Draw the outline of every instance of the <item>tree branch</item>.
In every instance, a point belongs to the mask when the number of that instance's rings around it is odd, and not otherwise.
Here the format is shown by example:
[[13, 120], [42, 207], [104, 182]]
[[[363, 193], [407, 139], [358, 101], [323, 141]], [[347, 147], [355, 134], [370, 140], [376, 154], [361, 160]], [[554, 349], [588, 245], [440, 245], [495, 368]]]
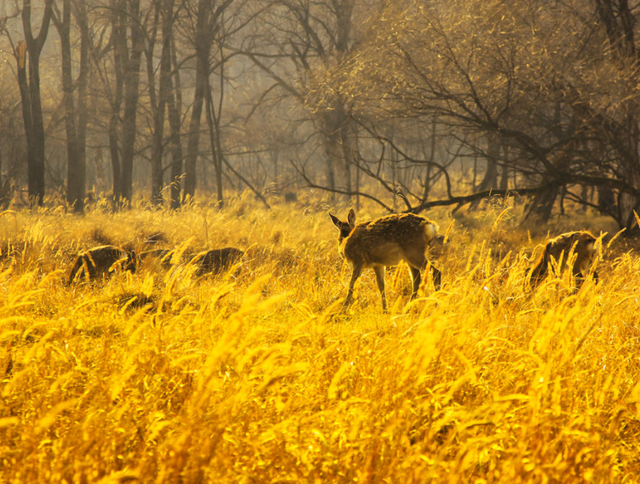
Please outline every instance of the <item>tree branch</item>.
[[563, 184], [555, 181], [550, 183], [530, 188], [499, 190], [501, 189], [490, 189], [463, 196], [455, 196], [447, 199], [424, 202], [412, 209], [411, 212], [415, 213], [419, 213], [423, 210], [438, 206], [447, 206], [457, 204], [461, 206], [475, 201], [493, 196], [521, 196], [530, 195], [546, 191]]

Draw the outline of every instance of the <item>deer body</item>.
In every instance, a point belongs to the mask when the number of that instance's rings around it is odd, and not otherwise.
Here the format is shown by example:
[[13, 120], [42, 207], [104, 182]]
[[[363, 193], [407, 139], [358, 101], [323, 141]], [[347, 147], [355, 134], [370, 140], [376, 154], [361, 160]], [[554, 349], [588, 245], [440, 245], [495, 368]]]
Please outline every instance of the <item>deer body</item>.
[[[571, 269], [578, 287], [582, 284], [596, 258], [597, 252], [595, 245], [597, 238], [587, 231], [578, 231], [566, 233], [548, 241], [542, 253], [531, 272], [530, 281], [531, 288], [535, 289], [545, 277], [548, 273], [552, 258], [557, 262], [563, 261], [559, 268], [560, 272], [564, 271], [569, 262], [569, 257], [572, 252], [576, 259], [572, 262]], [[598, 282], [598, 274], [594, 270], [593, 275], [595, 281]]]
[[[330, 214], [332, 221], [340, 231], [340, 251], [352, 266], [353, 271], [345, 304], [347, 306], [352, 303], [354, 286], [363, 269], [368, 268], [374, 269], [379, 290], [381, 294], [383, 310], [387, 309], [384, 280], [385, 267], [397, 265], [403, 259], [409, 266], [413, 282], [412, 300], [416, 297], [421, 281], [421, 273], [428, 264], [425, 254], [430, 242], [436, 237], [437, 225], [425, 218], [412, 214], [389, 215], [369, 222], [355, 224], [355, 213], [353, 209], [349, 212], [347, 223]], [[432, 266], [434, 285], [439, 289], [441, 276], [440, 271]]]
[[92, 248], [79, 254], [71, 270], [68, 280], [69, 284], [73, 283], [82, 278], [89, 280], [94, 280], [102, 276], [107, 276], [115, 265], [120, 264], [123, 269], [135, 272], [136, 267], [135, 254], [130, 253], [121, 248], [110, 245], [105, 245]]
[[195, 276], [201, 276], [207, 274], [211, 274], [215, 275], [227, 270], [240, 261], [244, 255], [243, 251], [239, 249], [231, 247], [225, 247], [227, 248], [209, 250], [196, 255], [191, 261], [196, 267]]

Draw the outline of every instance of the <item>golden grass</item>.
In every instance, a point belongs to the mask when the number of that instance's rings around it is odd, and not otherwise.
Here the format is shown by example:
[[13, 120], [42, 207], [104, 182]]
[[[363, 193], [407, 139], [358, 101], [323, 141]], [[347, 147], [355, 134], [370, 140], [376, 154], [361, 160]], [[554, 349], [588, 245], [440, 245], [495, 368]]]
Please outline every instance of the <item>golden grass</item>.
[[[409, 278], [405, 267], [387, 274], [389, 314], [383, 314], [371, 270], [357, 282], [355, 306], [343, 313], [339, 309], [350, 275], [337, 254], [336, 233], [325, 210], [277, 206], [267, 212], [243, 196], [222, 211], [196, 206], [178, 213], [137, 210], [115, 214], [98, 211], [80, 219], [57, 210], [38, 213], [4, 213], [0, 218], [2, 247], [14, 247], [0, 271], [0, 482], [501, 482], [637, 482], [640, 475], [640, 313], [639, 308], [640, 262], [634, 253], [605, 254], [599, 268], [602, 284], [588, 283], [575, 295], [568, 277], [550, 279], [531, 297], [522, 292], [526, 257], [538, 242], [513, 229], [508, 216], [491, 212], [471, 230], [453, 225], [451, 247], [438, 263], [443, 270], [444, 290], [435, 293], [426, 287], [421, 299], [409, 304]], [[147, 235], [160, 231], [166, 235], [164, 246], [198, 250], [230, 245], [250, 250], [241, 274], [194, 280], [181, 265], [167, 270], [153, 265], [100, 282], [70, 286], [64, 283], [75, 252], [105, 242], [138, 247]], [[504, 262], [491, 255], [506, 246], [513, 252]], [[449, 223], [444, 213], [429, 215], [445, 230]], [[380, 214], [373, 210], [358, 215], [361, 221]]]

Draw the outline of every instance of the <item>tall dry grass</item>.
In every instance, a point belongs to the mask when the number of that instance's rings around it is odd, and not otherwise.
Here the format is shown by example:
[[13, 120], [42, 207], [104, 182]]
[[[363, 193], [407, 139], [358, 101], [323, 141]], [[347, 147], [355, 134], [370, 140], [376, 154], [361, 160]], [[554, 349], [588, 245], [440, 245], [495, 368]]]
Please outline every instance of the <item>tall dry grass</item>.
[[[600, 285], [590, 282], [573, 294], [569, 277], [551, 278], [533, 295], [523, 293], [523, 278], [532, 250], [542, 240], [517, 231], [508, 214], [489, 211], [466, 225], [453, 224], [450, 249], [437, 262], [443, 271], [444, 290], [434, 292], [427, 287], [419, 300], [409, 304], [410, 286], [406, 267], [387, 273], [389, 314], [382, 314], [372, 272], [363, 276], [356, 287], [356, 304], [345, 313], [339, 309], [350, 275], [337, 253], [336, 234], [324, 208], [276, 206], [269, 212], [242, 197], [222, 211], [196, 206], [178, 213], [137, 210], [115, 214], [98, 211], [80, 219], [56, 210], [37, 213], [3, 213], [0, 222], [3, 249], [0, 291], [0, 482], [23, 482], [637, 482], [640, 471], [640, 362], [639, 261], [635, 253], [604, 246]], [[135, 274], [122, 273], [102, 282], [69, 286], [64, 282], [75, 252], [105, 242], [135, 247], [156, 231], [164, 233], [164, 246], [187, 251], [231, 245], [249, 250], [241, 273], [195, 280], [181, 264], [167, 270], [151, 263]], [[444, 212], [430, 215], [445, 229], [450, 222]], [[372, 209], [358, 215], [361, 220], [380, 215]]]

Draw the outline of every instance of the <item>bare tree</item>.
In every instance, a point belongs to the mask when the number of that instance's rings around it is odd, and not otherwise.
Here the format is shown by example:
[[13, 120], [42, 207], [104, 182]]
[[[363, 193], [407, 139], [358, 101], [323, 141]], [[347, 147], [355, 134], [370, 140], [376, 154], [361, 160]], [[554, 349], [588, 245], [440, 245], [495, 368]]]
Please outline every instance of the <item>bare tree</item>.
[[264, 1], [268, 8], [259, 18], [260, 22], [256, 35], [248, 41], [244, 52], [260, 70], [267, 74], [281, 91], [296, 100], [303, 106], [312, 106], [311, 117], [321, 138], [325, 156], [325, 185], [331, 190], [349, 194], [352, 190], [351, 172], [354, 161], [354, 127], [350, 117], [350, 107], [338, 89], [329, 89], [322, 91], [322, 97], [313, 97], [318, 82], [326, 82], [324, 72], [329, 69], [339, 70], [350, 52], [355, 41], [353, 24], [354, 10], [359, 2], [353, 0], [293, 1], [289, 0]]
[[[188, 131], [187, 151], [185, 165], [184, 198], [193, 198], [196, 190], [197, 172], [197, 162], [200, 151], [200, 140], [202, 116], [203, 110], [211, 88], [210, 83], [210, 77], [215, 68], [220, 67], [222, 59], [214, 56], [213, 47], [221, 44], [224, 31], [222, 26], [224, 15], [236, 0], [211, 1], [205, 0], [197, 0], [197, 2], [188, 2], [184, 5], [190, 13], [189, 17], [195, 19], [195, 24], [185, 26], [186, 34], [194, 54], [195, 66], [194, 95]], [[220, 202], [222, 199], [222, 176], [220, 166], [214, 153], [214, 165], [216, 169], [216, 185]], [[215, 132], [212, 150], [216, 154]]]
[[53, 0], [46, 0], [38, 35], [34, 37], [31, 22], [31, 0], [23, 0], [22, 13], [22, 24], [24, 32], [24, 41], [18, 43], [16, 50], [18, 82], [21, 95], [24, 125], [27, 142], [28, 186], [30, 203], [41, 206], [44, 200], [45, 192], [45, 135], [40, 86], [40, 55], [46, 41], [52, 13]]
[[178, 209], [181, 205], [181, 187], [184, 174], [183, 165], [183, 151], [181, 131], [182, 123], [182, 101], [180, 72], [176, 52], [175, 41], [173, 41], [171, 48], [171, 62], [172, 74], [169, 79], [167, 102], [168, 106], [168, 116], [170, 128], [170, 134], [169, 139], [171, 150], [172, 159], [171, 166], [171, 186], [170, 190], [171, 206], [172, 209]]
[[[172, 86], [171, 71], [171, 43], [173, 34], [174, 12], [174, 0], [154, 0], [153, 4], [154, 16], [147, 39], [146, 48], [146, 69], [152, 121], [152, 136], [150, 160], [151, 164], [151, 202], [157, 206], [162, 204], [162, 190], [164, 186], [164, 174], [163, 159], [165, 140], [164, 134], [165, 114]], [[161, 31], [160, 69], [158, 87], [156, 87], [155, 50], [159, 27]]]
[[[634, 36], [635, 16], [624, 0], [557, 2], [537, 0], [527, 3], [494, 4], [480, 1], [466, 2], [403, 2], [389, 4], [373, 25], [368, 41], [351, 60], [346, 74], [344, 68], [329, 74], [325, 89], [333, 93], [336, 79], [342, 79], [341, 91], [355, 101], [353, 111], [374, 125], [381, 119], [410, 119], [430, 124], [435, 117], [448, 127], [451, 135], [463, 142], [470, 153], [482, 153], [482, 147], [474, 141], [494, 137], [499, 145], [509, 146], [509, 158], [497, 158], [502, 167], [517, 172], [528, 192], [536, 195], [529, 208], [544, 220], [548, 218], [559, 190], [578, 203], [588, 203], [573, 188], [589, 186], [612, 190], [615, 197], [615, 213], [610, 213], [622, 227], [632, 228], [632, 209], [638, 207], [640, 186], [638, 182], [637, 57]], [[449, 200], [476, 199], [472, 197], [454, 195], [448, 187]]]
[[101, 95], [106, 97], [108, 112], [107, 134], [112, 171], [113, 189], [113, 199], [116, 206], [128, 206], [131, 201], [133, 189], [133, 170], [136, 136], [138, 131], [137, 116], [139, 98], [141, 57], [144, 49], [143, 27], [139, 0], [110, 0], [107, 8], [108, 20], [97, 40], [92, 41], [91, 55], [102, 89]]
[[[615, 116], [608, 116], [579, 105], [584, 116], [596, 117], [591, 124], [591, 131], [604, 128], [607, 144], [613, 155], [619, 168], [615, 176], [623, 179], [630, 188], [618, 187], [617, 200], [617, 213], [613, 214], [621, 226], [637, 228], [634, 212], [638, 211], [640, 207], [640, 119], [638, 111], [640, 104], [640, 97], [636, 95], [620, 99]], [[630, 6], [628, 0], [592, 0], [595, 7], [597, 18], [604, 27], [607, 41], [604, 48], [613, 55], [612, 61], [626, 81], [637, 85], [640, 80], [638, 65], [640, 61], [640, 50], [637, 45], [636, 34], [639, 16], [635, 7]], [[580, 93], [571, 85], [571, 95], [578, 98]]]
[[136, 119], [139, 95], [140, 69], [143, 46], [140, 4], [140, 0], [118, 0], [126, 5], [126, 23], [131, 40], [130, 48], [127, 48], [127, 29], [120, 29], [119, 34], [126, 36], [117, 39], [115, 48], [121, 49], [121, 56], [125, 59], [124, 66], [124, 106], [122, 126], [122, 183], [121, 194], [125, 205], [130, 205], [133, 195], [133, 167], [135, 152], [135, 143], [137, 130]]
[[238, 0], [205, 1], [199, 0], [196, 4], [186, 3], [188, 11], [195, 13], [186, 17], [195, 19], [195, 24], [186, 23], [185, 34], [192, 46], [195, 56], [196, 65], [194, 101], [191, 110], [190, 124], [188, 130], [188, 145], [186, 158], [184, 192], [185, 198], [194, 196], [196, 185], [196, 164], [200, 151], [200, 142], [202, 115], [205, 110], [207, 130], [211, 159], [215, 174], [215, 187], [218, 203], [221, 207], [224, 203], [223, 180], [226, 171], [237, 178], [268, 206], [266, 200], [262, 194], [226, 157], [223, 128], [223, 112], [227, 99], [227, 92], [231, 83], [231, 76], [227, 73], [231, 70], [231, 60], [238, 57], [237, 37], [244, 32], [251, 19], [256, 18], [256, 12], [248, 7], [251, 3]]
[[[86, 105], [87, 101], [87, 88], [89, 64], [89, 38], [86, 6], [85, 2], [74, 2], [72, 7], [72, 0], [62, 0], [63, 8], [62, 14], [56, 9], [52, 18], [60, 37], [64, 112], [64, 116], [67, 139], [67, 201], [75, 212], [80, 213], [84, 212], [84, 202], [86, 191], [86, 134], [88, 118]], [[72, 8], [75, 8], [75, 15], [80, 32], [80, 54], [78, 79], [74, 81], [72, 71], [72, 43], [71, 39], [72, 19]], [[77, 103], [74, 97], [74, 93], [77, 89]]]

